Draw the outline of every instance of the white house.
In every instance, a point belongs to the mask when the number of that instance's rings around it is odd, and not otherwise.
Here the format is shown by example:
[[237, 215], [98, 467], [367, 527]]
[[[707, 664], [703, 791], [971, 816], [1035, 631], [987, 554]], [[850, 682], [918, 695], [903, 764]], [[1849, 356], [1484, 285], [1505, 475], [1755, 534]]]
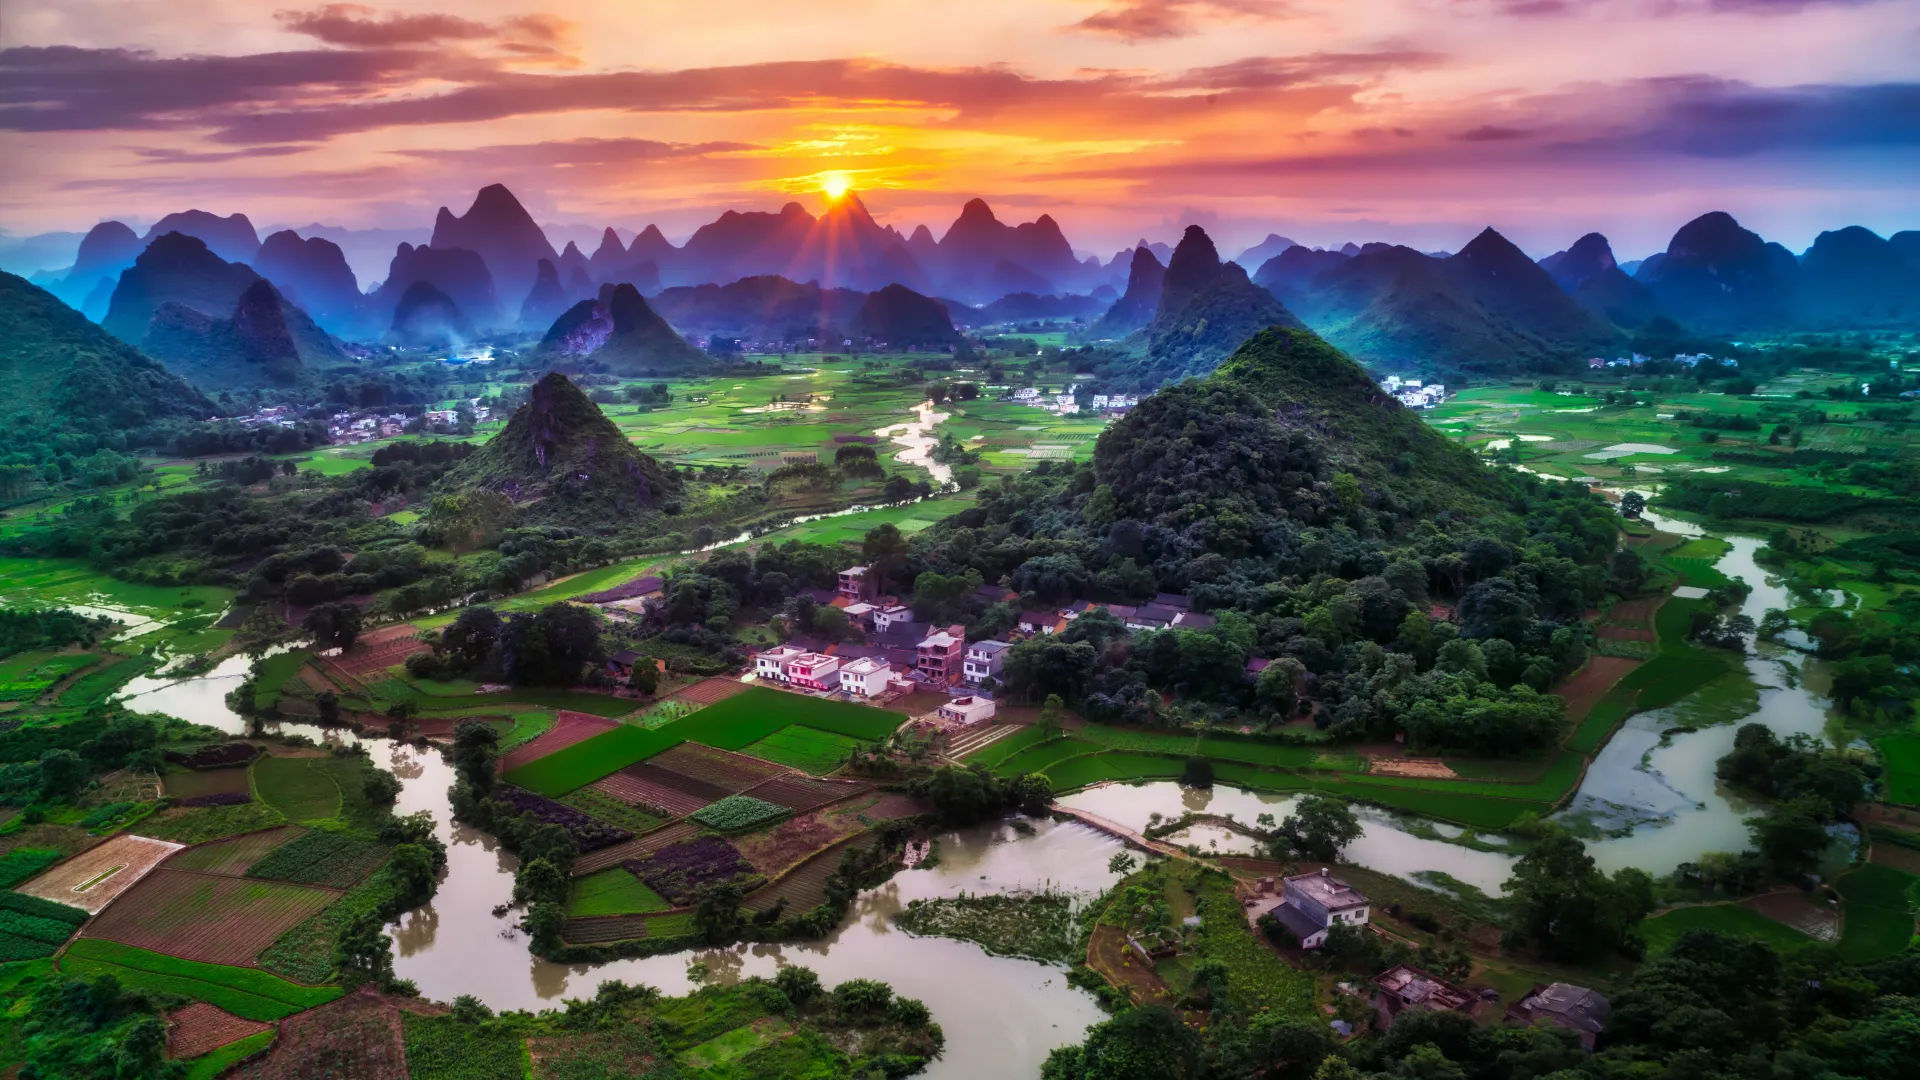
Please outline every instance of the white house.
[[989, 639], [969, 643], [963, 664], [963, 670], [966, 680], [977, 685], [989, 679], [999, 679], [1004, 661], [1004, 654], [1012, 646], [1007, 642]]
[[845, 692], [873, 698], [885, 690], [891, 677], [891, 667], [879, 659], [863, 657], [846, 662], [839, 669], [840, 688]]
[[758, 679], [775, 682], [788, 682], [786, 666], [789, 661], [804, 654], [804, 650], [785, 645], [759, 652], [755, 657], [755, 674]]
[[911, 622], [913, 618], [913, 611], [906, 606], [895, 604], [872, 611], [874, 629], [876, 633], [885, 633], [895, 625]]
[[951, 723], [968, 726], [984, 722], [993, 718], [996, 712], [996, 707], [993, 701], [983, 697], [970, 696], [955, 698], [937, 708], [937, 713], [940, 718]]
[[1331, 876], [1325, 868], [1317, 872], [1283, 878], [1282, 900], [1271, 911], [1275, 918], [1298, 938], [1303, 948], [1314, 949], [1324, 944], [1328, 930], [1335, 924], [1365, 925], [1368, 921], [1369, 900], [1345, 882]]

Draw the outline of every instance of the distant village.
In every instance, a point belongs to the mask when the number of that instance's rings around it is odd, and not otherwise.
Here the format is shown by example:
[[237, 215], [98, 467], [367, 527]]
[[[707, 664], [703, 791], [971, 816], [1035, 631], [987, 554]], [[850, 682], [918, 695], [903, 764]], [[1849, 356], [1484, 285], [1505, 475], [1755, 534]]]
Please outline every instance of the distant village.
[[1399, 376], [1390, 376], [1379, 383], [1380, 387], [1409, 408], [1431, 409], [1444, 402], [1447, 388], [1441, 383], [1424, 383], [1419, 379], [1406, 379]]
[[[463, 409], [475, 424], [491, 418], [491, 409], [475, 397], [461, 408], [430, 410], [411, 416], [402, 412], [384, 412], [377, 410], [345, 410], [327, 416], [328, 441], [335, 444], [354, 444], [416, 432], [439, 433], [451, 432], [461, 422]], [[251, 414], [235, 418], [235, 422], [248, 429], [270, 426], [292, 428], [303, 418], [294, 406], [277, 405], [264, 407]]]
[[[1589, 370], [1620, 368], [1636, 369], [1644, 367], [1654, 359], [1635, 352], [1628, 358], [1605, 359], [1597, 357], [1589, 358], [1587, 362]], [[1692, 354], [1678, 353], [1671, 358], [1671, 363], [1691, 369], [1703, 364], [1728, 368], [1738, 367], [1736, 358], [1717, 359], [1709, 354], [1703, 353]]]

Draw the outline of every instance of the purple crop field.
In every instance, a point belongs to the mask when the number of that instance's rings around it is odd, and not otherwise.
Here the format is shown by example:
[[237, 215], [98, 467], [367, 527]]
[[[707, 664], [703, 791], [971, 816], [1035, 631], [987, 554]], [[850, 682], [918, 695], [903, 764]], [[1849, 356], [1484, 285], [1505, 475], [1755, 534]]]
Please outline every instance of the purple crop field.
[[629, 599], [659, 590], [663, 587], [663, 580], [656, 576], [640, 576], [612, 588], [575, 597], [576, 602], [591, 604], [602, 604]]
[[502, 784], [495, 792], [493, 798], [516, 814], [533, 814], [540, 822], [557, 825], [565, 829], [574, 837], [580, 852], [584, 853], [632, 839], [633, 835], [629, 830], [608, 824], [576, 809], [520, 788]]
[[622, 865], [678, 907], [693, 903], [701, 887], [718, 882], [740, 880], [746, 889], [761, 878], [731, 843], [719, 837], [705, 836], [660, 850], [644, 860], [630, 861]]

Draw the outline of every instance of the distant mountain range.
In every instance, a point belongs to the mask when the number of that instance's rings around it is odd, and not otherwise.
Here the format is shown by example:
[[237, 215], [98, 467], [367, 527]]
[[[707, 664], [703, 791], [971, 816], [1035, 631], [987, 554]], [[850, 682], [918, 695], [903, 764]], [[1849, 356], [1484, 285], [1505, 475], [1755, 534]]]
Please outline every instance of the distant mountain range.
[[[1314, 250], [1275, 233], [1225, 263], [1198, 226], [1183, 235], [1197, 289], [1171, 268], [1178, 251], [1145, 241], [1106, 260], [1080, 259], [1051, 215], [1009, 225], [982, 199], [969, 200], [942, 235], [922, 225], [907, 235], [875, 221], [857, 195], [844, 195], [816, 217], [794, 202], [775, 212], [725, 212], [677, 247], [651, 224], [624, 243], [620, 231], [573, 228], [560, 251], [509, 189], [497, 184], [481, 188], [463, 215], [441, 207], [427, 243], [394, 242], [383, 281], [365, 289], [352, 268], [371, 235], [318, 226], [275, 232], [263, 241], [246, 215], [190, 210], [168, 215], [142, 235], [118, 221], [102, 222], [80, 238], [69, 270], [41, 276], [48, 290], [130, 343], [141, 344], [162, 302], [176, 302], [214, 321], [229, 319], [254, 276], [271, 281], [281, 302], [328, 333], [347, 340], [446, 343], [508, 330], [545, 331], [583, 302], [605, 305], [604, 286], [629, 284], [679, 331], [762, 341], [849, 336], [928, 346], [954, 344], [953, 328], [1035, 320], [1079, 320], [1086, 340], [1125, 340], [1170, 376], [1201, 371], [1234, 347], [1247, 326], [1306, 324], [1366, 363], [1494, 373], [1553, 367], [1621, 347], [1628, 333], [1662, 315], [1695, 332], [1717, 335], [1792, 330], [1920, 327], [1920, 230], [1883, 238], [1859, 226], [1826, 232], [1800, 257], [1742, 227], [1725, 212], [1706, 213], [1678, 230], [1665, 251], [1622, 265], [1603, 236], [1593, 232], [1536, 263], [1491, 228], [1453, 255], [1375, 242]], [[142, 256], [170, 236], [193, 238], [227, 270], [170, 252], [143, 270]], [[902, 288], [862, 320], [860, 312], [889, 285]], [[911, 297], [939, 299], [902, 322]], [[170, 332], [184, 333], [192, 321], [175, 317]]]

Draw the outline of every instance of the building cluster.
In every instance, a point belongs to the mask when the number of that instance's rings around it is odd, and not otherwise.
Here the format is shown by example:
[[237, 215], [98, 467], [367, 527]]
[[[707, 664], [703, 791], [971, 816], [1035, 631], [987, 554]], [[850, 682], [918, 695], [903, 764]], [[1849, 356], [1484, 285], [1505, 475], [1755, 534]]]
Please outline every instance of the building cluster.
[[1026, 387], [1011, 391], [1010, 399], [1016, 403], [1042, 408], [1060, 415], [1077, 415], [1083, 412], [1103, 414], [1123, 413], [1138, 405], [1139, 396], [1120, 394], [1096, 394], [1091, 396], [1083, 408], [1078, 396], [1069, 390], [1049, 395], [1034, 387]]
[[[1735, 358], [1717, 358], [1705, 353], [1678, 353], [1670, 358], [1673, 364], [1691, 369], [1702, 365], [1734, 368], [1739, 365]], [[1635, 352], [1630, 357], [1609, 359], [1597, 357], [1588, 358], [1588, 370], [1616, 369], [1620, 368], [1637, 369], [1644, 367], [1655, 358]]]
[[253, 414], [237, 418], [237, 422], [244, 427], [251, 429], [271, 425], [290, 429], [295, 425], [297, 417], [293, 408], [288, 405], [263, 407]]
[[1446, 389], [1443, 383], [1425, 383], [1419, 379], [1406, 379], [1399, 376], [1389, 376], [1378, 385], [1408, 408], [1433, 408], [1446, 400]]
[[[350, 444], [397, 436], [406, 432], [410, 424], [420, 421], [430, 428], [441, 427], [451, 428], [459, 422], [458, 408], [427, 410], [416, 418], [400, 412], [384, 413], [373, 411], [341, 411], [328, 416], [328, 434], [331, 442]], [[476, 423], [491, 419], [491, 410], [476, 398], [465, 404]]]

